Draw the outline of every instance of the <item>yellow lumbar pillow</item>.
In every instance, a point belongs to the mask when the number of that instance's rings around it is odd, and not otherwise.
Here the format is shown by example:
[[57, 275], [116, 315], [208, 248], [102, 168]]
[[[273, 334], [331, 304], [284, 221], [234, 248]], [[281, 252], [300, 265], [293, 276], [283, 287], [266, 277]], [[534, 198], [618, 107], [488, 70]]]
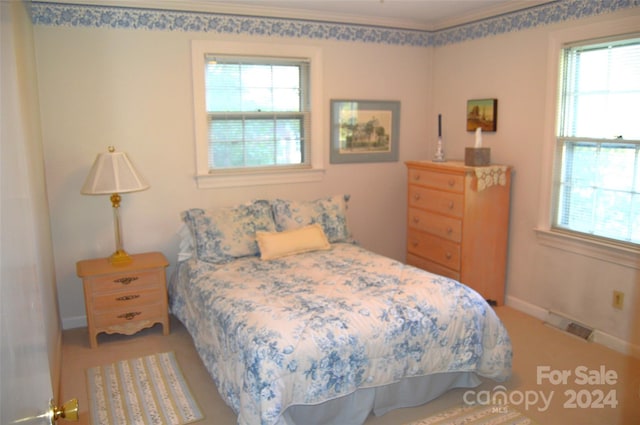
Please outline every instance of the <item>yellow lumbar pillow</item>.
[[330, 250], [330, 244], [320, 224], [313, 224], [297, 229], [279, 232], [272, 232], [256, 231], [256, 238], [260, 252], [260, 257], [263, 261], [301, 253], [318, 250]]

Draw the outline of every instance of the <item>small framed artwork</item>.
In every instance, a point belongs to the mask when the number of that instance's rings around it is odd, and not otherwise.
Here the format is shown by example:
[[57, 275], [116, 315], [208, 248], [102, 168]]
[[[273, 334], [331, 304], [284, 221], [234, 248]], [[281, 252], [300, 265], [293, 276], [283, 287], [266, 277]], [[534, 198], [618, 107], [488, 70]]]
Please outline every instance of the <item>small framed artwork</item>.
[[330, 163], [386, 162], [398, 160], [399, 146], [399, 129], [400, 101], [343, 100], [331, 100], [331, 138]]
[[484, 131], [497, 131], [497, 121], [498, 103], [497, 99], [476, 99], [467, 101], [467, 131], [474, 131], [478, 128], [480, 128]]

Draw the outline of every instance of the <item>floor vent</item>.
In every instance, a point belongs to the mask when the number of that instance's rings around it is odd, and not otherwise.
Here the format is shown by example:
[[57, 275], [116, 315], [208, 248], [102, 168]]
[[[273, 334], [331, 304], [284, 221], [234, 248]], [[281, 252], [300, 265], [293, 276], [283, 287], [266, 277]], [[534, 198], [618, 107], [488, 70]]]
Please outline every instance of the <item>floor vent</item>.
[[553, 312], [549, 311], [545, 322], [546, 324], [564, 331], [570, 334], [590, 342], [594, 333], [593, 329], [583, 324]]

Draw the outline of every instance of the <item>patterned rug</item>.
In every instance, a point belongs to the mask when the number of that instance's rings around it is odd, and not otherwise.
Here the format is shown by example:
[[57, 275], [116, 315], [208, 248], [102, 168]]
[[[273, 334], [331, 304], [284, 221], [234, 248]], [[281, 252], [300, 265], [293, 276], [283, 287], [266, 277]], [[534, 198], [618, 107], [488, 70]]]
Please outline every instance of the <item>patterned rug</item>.
[[429, 417], [406, 425], [500, 425], [535, 425], [536, 422], [528, 418], [512, 407], [507, 405], [503, 406], [487, 405], [467, 405], [463, 406], [458, 406]]
[[173, 351], [139, 358], [121, 361], [108, 365], [87, 369], [91, 420], [92, 425], [182, 425], [201, 420], [203, 416], [192, 395], [177, 362]]

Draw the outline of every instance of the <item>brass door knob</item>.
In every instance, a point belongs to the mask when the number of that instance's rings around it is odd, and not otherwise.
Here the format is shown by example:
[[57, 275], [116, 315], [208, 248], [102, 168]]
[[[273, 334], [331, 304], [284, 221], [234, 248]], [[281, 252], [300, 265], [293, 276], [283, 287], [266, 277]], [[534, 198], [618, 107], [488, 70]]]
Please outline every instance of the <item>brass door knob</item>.
[[77, 399], [71, 399], [62, 405], [61, 407], [55, 406], [53, 400], [51, 400], [50, 405], [50, 409], [51, 425], [54, 425], [56, 421], [60, 418], [69, 421], [78, 421], [79, 417], [78, 413], [79, 407]]

